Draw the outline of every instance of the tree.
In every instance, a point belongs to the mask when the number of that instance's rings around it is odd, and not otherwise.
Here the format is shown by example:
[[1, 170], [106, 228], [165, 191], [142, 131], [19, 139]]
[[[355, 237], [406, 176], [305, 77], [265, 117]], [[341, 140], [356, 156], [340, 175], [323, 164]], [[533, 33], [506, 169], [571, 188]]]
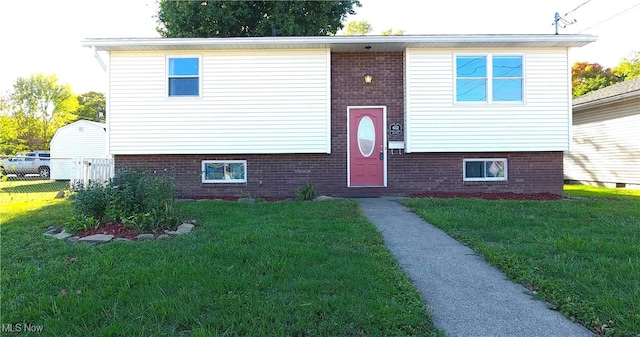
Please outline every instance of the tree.
[[6, 115], [0, 115], [0, 155], [10, 155], [29, 150], [25, 139], [21, 138], [18, 133], [19, 127], [17, 123], [17, 120]]
[[405, 31], [403, 30], [395, 30], [397, 31], [393, 32], [392, 28], [388, 28], [390, 29], [381, 32], [383, 36], [396, 35], [404, 35]]
[[640, 50], [628, 57], [624, 58], [620, 64], [613, 69], [613, 73], [620, 78], [627, 80], [635, 78], [640, 78]]
[[371, 25], [368, 21], [364, 20], [362, 21], [352, 21], [348, 22], [344, 32], [343, 31], [343, 35], [349, 36], [360, 35], [365, 35], [372, 31], [373, 29]]
[[599, 63], [575, 62], [572, 67], [572, 86], [573, 98], [578, 97], [592, 91], [597, 90], [616, 83], [620, 82], [620, 79], [614, 75], [610, 68], [603, 68]]
[[106, 118], [106, 102], [105, 95], [102, 93], [92, 91], [82, 94], [77, 97], [78, 104], [78, 108], [76, 114], [79, 119], [83, 119], [98, 122], [104, 122]]
[[272, 36], [274, 32], [278, 35], [287, 36], [320, 36], [334, 34], [343, 27], [342, 23], [348, 14], [355, 14], [354, 6], [361, 7], [359, 0], [293, 1], [214, 1], [210, 0], [190, 1], [160, 0], [157, 21], [158, 25], [157, 30], [163, 37], [239, 37]]
[[18, 78], [13, 86], [13, 90], [3, 104], [3, 113], [12, 120], [8, 128], [13, 128], [13, 131], [6, 131], [20, 139], [19, 144], [26, 145], [29, 150], [44, 150], [49, 148], [49, 142], [57, 128], [77, 119], [75, 112], [78, 106], [77, 98], [72, 92], [69, 86], [58, 84], [56, 75], [33, 74], [29, 79]]

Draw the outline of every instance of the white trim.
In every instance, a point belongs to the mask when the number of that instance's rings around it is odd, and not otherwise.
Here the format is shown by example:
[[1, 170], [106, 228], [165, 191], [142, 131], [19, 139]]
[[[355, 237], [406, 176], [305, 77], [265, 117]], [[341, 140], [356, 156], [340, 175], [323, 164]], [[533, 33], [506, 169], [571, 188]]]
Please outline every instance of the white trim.
[[[203, 95], [203, 90], [202, 85], [203, 81], [202, 56], [200, 55], [175, 55], [171, 54], [165, 56], [165, 97], [172, 100], [179, 99], [186, 99], [201, 98]], [[169, 70], [169, 59], [185, 59], [188, 58], [198, 58], [198, 95], [179, 95], [171, 96], [169, 93], [169, 77], [170, 79]], [[184, 77], [196, 77], [194, 76], [181, 76]]]
[[390, 51], [401, 51], [407, 48], [490, 48], [513, 47], [521, 48], [532, 47], [581, 47], [597, 40], [597, 36], [593, 35], [564, 34], [560, 35], [542, 34], [443, 34], [441, 35], [359, 36], [311, 36], [287, 37], [281, 36], [273, 37], [183, 38], [94, 38], [82, 40], [81, 45], [85, 47], [95, 47], [98, 51], [109, 50], [133, 50], [144, 51], [161, 49], [178, 50], [211, 49], [254, 49], [289, 48], [293, 49], [306, 48], [329, 48], [333, 51], [343, 51], [364, 49], [367, 45], [372, 47], [371, 51], [382, 49]]
[[568, 113], [568, 119], [567, 123], [568, 127], [567, 138], [567, 149], [564, 154], [571, 152], [573, 147], [573, 110], [574, 108], [572, 102], [573, 98], [572, 97], [573, 94], [572, 89], [572, 68], [570, 65], [568, 57], [569, 57], [569, 52], [568, 49], [565, 56], [566, 68], [571, 70], [567, 72], [567, 89], [568, 97], [567, 101]]
[[[387, 106], [347, 106], [347, 165], [347, 187], [354, 188], [387, 187], [387, 163], [388, 159], [387, 148]], [[383, 186], [351, 186], [350, 175], [350, 109], [382, 109], [383, 116], [382, 135], [382, 141], [384, 157], [383, 164]]]
[[[453, 82], [453, 103], [463, 105], [485, 105], [489, 104], [512, 105], [521, 105], [526, 104], [526, 57], [525, 53], [512, 53], [500, 52], [496, 53], [486, 52], [475, 52], [471, 53], [453, 53]], [[507, 57], [509, 56], [520, 57], [522, 62], [522, 79], [521, 95], [522, 99], [519, 101], [495, 101], [493, 98], [493, 80], [497, 78], [493, 75], [493, 57]], [[457, 98], [457, 57], [485, 57], [486, 73], [484, 78], [485, 80], [486, 99], [483, 101], [458, 101]], [[471, 77], [470, 79], [481, 79], [479, 78]]]
[[107, 67], [106, 71], [107, 79], [107, 89], [105, 95], [105, 108], [106, 140], [106, 152], [112, 159], [114, 155], [111, 150], [111, 133], [110, 129], [111, 125], [111, 111], [110, 113], [111, 105], [111, 89], [112, 85], [111, 80], [111, 68], [112, 56], [109, 50], [107, 57]]
[[107, 69], [107, 68], [106, 64], [104, 62], [98, 53], [98, 52], [95, 46], [92, 46], [91, 48], [95, 58], [105, 73]]
[[[247, 183], [247, 160], [201, 160], [201, 182], [204, 183], [224, 184], [235, 183]], [[212, 179], [206, 179], [206, 172], [205, 165], [211, 163], [227, 164], [238, 163], [242, 163], [244, 167], [244, 179], [226, 179], [222, 180]]]
[[403, 68], [404, 84], [404, 92], [403, 96], [404, 102], [403, 133], [405, 144], [405, 148], [404, 150], [407, 154], [412, 152], [411, 135], [411, 128], [407, 126], [411, 125], [412, 109], [413, 109], [412, 102], [410, 95], [412, 89], [411, 86], [412, 81], [411, 74], [412, 73], [409, 69], [409, 65], [411, 64], [411, 53], [405, 50], [403, 53], [404, 63]]
[[326, 154], [331, 154], [331, 119], [332, 115], [331, 110], [332, 110], [331, 99], [331, 91], [332, 87], [331, 76], [331, 52], [327, 47], [326, 54], [327, 60], [326, 65], [326, 69], [327, 79], [326, 83], [327, 87], [327, 100], [326, 104], [327, 110], [326, 116], [327, 120], [326, 122], [327, 138], [326, 142], [327, 150]]
[[[463, 181], [508, 181], [508, 162], [507, 158], [463, 158], [463, 171], [462, 173]], [[504, 161], [504, 166], [503, 170], [505, 175], [502, 177], [494, 177], [472, 178], [466, 178], [466, 162], [483, 162], [483, 166], [486, 161]]]

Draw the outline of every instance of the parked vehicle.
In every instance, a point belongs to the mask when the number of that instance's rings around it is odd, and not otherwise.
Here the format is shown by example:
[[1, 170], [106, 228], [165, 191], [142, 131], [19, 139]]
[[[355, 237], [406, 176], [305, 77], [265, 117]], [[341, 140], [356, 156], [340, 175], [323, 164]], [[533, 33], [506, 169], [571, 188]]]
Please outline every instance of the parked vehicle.
[[5, 175], [14, 174], [18, 176], [23, 176], [29, 174], [38, 174], [41, 178], [48, 179], [50, 176], [50, 153], [47, 151], [34, 151], [3, 159], [0, 163], [0, 174]]

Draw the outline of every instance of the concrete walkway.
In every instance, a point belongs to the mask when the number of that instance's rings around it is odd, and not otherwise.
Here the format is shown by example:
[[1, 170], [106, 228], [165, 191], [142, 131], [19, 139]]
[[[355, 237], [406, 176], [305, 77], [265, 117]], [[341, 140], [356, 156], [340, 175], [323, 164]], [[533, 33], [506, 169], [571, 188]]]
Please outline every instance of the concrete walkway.
[[398, 260], [401, 266], [413, 282], [424, 300], [431, 310], [430, 314], [437, 328], [445, 331], [445, 336], [476, 337], [555, 337], [594, 337], [595, 335], [582, 326], [567, 319], [558, 312], [548, 309], [545, 303], [534, 299], [526, 293], [526, 289], [508, 280], [502, 272], [491, 266], [467, 247], [459, 243], [443, 232], [423, 220], [392, 198], [363, 198], [358, 200], [365, 214], [383, 235], [386, 245]]

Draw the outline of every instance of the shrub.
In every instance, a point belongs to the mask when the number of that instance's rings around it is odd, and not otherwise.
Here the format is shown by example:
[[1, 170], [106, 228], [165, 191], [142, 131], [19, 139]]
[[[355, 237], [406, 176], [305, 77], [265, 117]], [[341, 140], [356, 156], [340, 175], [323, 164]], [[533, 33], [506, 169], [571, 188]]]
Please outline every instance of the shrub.
[[73, 200], [76, 213], [83, 218], [92, 218], [99, 222], [101, 222], [107, 211], [109, 200], [108, 188], [102, 184], [94, 182], [89, 182], [86, 186], [80, 182], [76, 186], [77, 192]]
[[151, 231], [173, 226], [178, 222], [174, 209], [175, 184], [173, 179], [165, 174], [157, 175], [152, 173], [129, 170], [120, 170], [106, 186], [95, 184], [85, 187], [80, 187], [74, 201], [75, 207], [79, 217], [92, 217], [100, 222], [104, 219], [117, 222], [122, 222], [125, 226], [138, 232]]
[[307, 182], [301, 189], [297, 191], [296, 195], [296, 199], [299, 200], [312, 200], [316, 198], [317, 194], [311, 182]]
[[116, 221], [120, 221], [142, 211], [141, 207], [144, 197], [144, 178], [148, 173], [124, 169], [119, 171], [112, 179], [109, 186], [110, 186], [111, 197], [108, 210], [108, 214], [110, 218]]
[[111, 183], [112, 199], [107, 214], [116, 221], [122, 221], [124, 225], [137, 231], [147, 231], [175, 225], [177, 221], [174, 210], [175, 180], [165, 174], [158, 175], [148, 172], [141, 172], [126, 170], [121, 170], [113, 179]]

